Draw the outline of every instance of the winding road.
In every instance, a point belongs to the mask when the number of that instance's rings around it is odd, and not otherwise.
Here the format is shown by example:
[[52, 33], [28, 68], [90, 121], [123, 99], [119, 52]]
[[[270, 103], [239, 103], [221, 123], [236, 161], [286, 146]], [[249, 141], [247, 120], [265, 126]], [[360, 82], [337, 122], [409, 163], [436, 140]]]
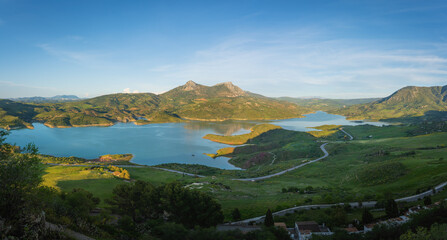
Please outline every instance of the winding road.
[[324, 156], [321, 157], [299, 165], [293, 167], [276, 173], [264, 176], [252, 178], [234, 179], [231, 180], [246, 181], [257, 181], [266, 179], [284, 174], [307, 165], [321, 160], [329, 156], [329, 153], [326, 151], [325, 146], [329, 143], [325, 143], [320, 146], [320, 149], [324, 152]]
[[[322, 204], [310, 205], [298, 206], [282, 210], [272, 213], [272, 215], [277, 216], [282, 216], [288, 214], [293, 213], [300, 210], [306, 210], [318, 208], [328, 208], [339, 205], [343, 205], [346, 203], [337, 203], [333, 204]], [[447, 181], [438, 185], [433, 188], [436, 191], [430, 190], [426, 191], [422, 193], [401, 198], [394, 200], [397, 202], [414, 202], [419, 200], [427, 196], [430, 196], [442, 190], [447, 186]], [[316, 159], [305, 164], [302, 164], [290, 169], [284, 171], [279, 173], [257, 178], [253, 178], [254, 181], [263, 179], [283, 174], [287, 172], [298, 168], [310, 163], [321, 160], [329, 155], [324, 147], [328, 144], [326, 143], [320, 146], [321, 149], [325, 154], [322, 158]], [[261, 216], [234, 222], [227, 223], [228, 225], [237, 224], [248, 224], [252, 222], [260, 222], [264, 221], [265, 216]], [[368, 201], [366, 202], [361, 202], [361, 206], [370, 208], [375, 206], [377, 202], [375, 201]], [[349, 139], [352, 140], [355, 138], [353, 136], [341, 128], [339, 129], [351, 138]], [[352, 202], [348, 204], [352, 207], [360, 207], [358, 202]], [[246, 180], [244, 179], [233, 179], [236, 180]]]
[[[293, 213], [300, 210], [306, 210], [320, 208], [328, 208], [339, 205], [344, 205], [345, 203], [336, 203], [334, 204], [320, 204], [310, 205], [298, 206], [286, 209], [272, 213], [272, 215], [277, 216], [281, 216]], [[429, 190], [422, 193], [402, 198], [395, 199], [396, 202], [414, 202], [419, 200], [426, 196], [430, 196], [435, 194], [433, 190]], [[261, 216], [234, 222], [227, 223], [227, 225], [240, 224], [248, 224], [252, 222], [263, 222], [265, 217], [266, 216]], [[370, 208], [375, 206], [377, 202], [375, 201], [369, 201], [365, 202], [362, 202], [360, 206]], [[435, 191], [438, 192], [442, 190], [447, 185], [447, 181], [434, 187]], [[357, 202], [346, 203], [352, 207], [359, 207], [359, 203]]]
[[349, 139], [351, 140], [355, 139], [354, 138], [352, 135], [347, 132], [342, 128], [339, 129], [351, 138]]
[[155, 167], [149, 167], [152, 168], [156, 169], [170, 172], [177, 173], [189, 176], [196, 177], [204, 177], [206, 176], [200, 175], [189, 173], [183, 172], [175, 170], [163, 168]]

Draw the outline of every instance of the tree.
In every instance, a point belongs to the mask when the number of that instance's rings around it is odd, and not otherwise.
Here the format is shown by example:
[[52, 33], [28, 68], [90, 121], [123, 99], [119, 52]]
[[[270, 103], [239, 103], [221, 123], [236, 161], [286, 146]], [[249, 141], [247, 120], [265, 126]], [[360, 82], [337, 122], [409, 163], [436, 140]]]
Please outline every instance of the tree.
[[160, 200], [159, 195], [156, 188], [151, 184], [147, 182], [141, 181], [137, 181], [130, 184], [123, 184], [116, 186], [113, 190], [113, 194], [112, 199], [107, 202], [113, 206], [122, 214], [130, 216], [135, 223], [143, 222], [149, 219], [157, 219], [161, 215], [162, 211], [159, 206], [161, 204]]
[[344, 208], [340, 206], [335, 207], [337, 208], [332, 209], [331, 214], [330, 220], [333, 226], [340, 226], [345, 224], [347, 220], [347, 216], [346, 212]]
[[165, 223], [165, 224], [155, 227], [152, 231], [154, 235], [158, 237], [162, 240], [179, 239], [186, 239], [187, 234], [188, 236], [188, 231], [183, 225], [171, 223]]
[[167, 215], [167, 219], [184, 225], [189, 228], [192, 228], [196, 226], [207, 227], [215, 226], [219, 223], [223, 222], [224, 218], [223, 213], [221, 209], [221, 205], [209, 195], [199, 191], [186, 189], [179, 183], [175, 183], [166, 184], [166, 185], [159, 188], [162, 204], [161, 202], [162, 209]]
[[440, 225], [436, 223], [431, 226], [430, 232], [432, 239], [433, 240], [443, 240], [447, 239], [447, 224], [442, 224]]
[[408, 230], [405, 234], [401, 235], [399, 239], [402, 240], [430, 240], [432, 239], [431, 235], [427, 230], [427, 229], [420, 227], [418, 227], [416, 233], [414, 233], [410, 230]]
[[[4, 219], [4, 223], [9, 229], [7, 234], [21, 238], [35, 238], [35, 236], [42, 236], [45, 230], [44, 225], [44, 218], [42, 214], [42, 207], [38, 201], [37, 192], [38, 186], [41, 182], [41, 177], [44, 169], [40, 167], [40, 160], [35, 156], [37, 149], [32, 143], [26, 146], [22, 154], [15, 154], [15, 146], [4, 143], [5, 137], [9, 133], [0, 129], [0, 220]], [[33, 234], [31, 236], [26, 234]]]
[[289, 234], [288, 233], [285, 229], [278, 227], [274, 227], [276, 228], [271, 228], [265, 229], [269, 231], [274, 235], [276, 240], [289, 240], [291, 239]]
[[367, 208], [363, 208], [362, 217], [362, 223], [364, 224], [368, 224], [374, 221], [374, 217], [373, 216]]
[[431, 197], [429, 196], [425, 196], [423, 200], [424, 201], [424, 205], [427, 206], [431, 204], [432, 202]]
[[386, 203], [385, 210], [386, 213], [388, 217], [393, 218], [398, 216], [399, 214], [399, 212], [397, 204], [393, 199], [388, 199]]
[[268, 227], [274, 226], [274, 222], [272, 213], [270, 209], [268, 209], [266, 213], [265, 220], [264, 219], [264, 224], [267, 228]]
[[126, 179], [130, 179], [130, 175], [128, 171], [124, 169], [123, 168], [122, 175], [121, 174], [122, 178]]
[[64, 193], [62, 196], [65, 201], [67, 204], [69, 210], [69, 214], [75, 217], [87, 217], [91, 211], [92, 210], [99, 204], [100, 200], [99, 198], [93, 196], [93, 194], [83, 189], [77, 188], [70, 191], [72, 192]]
[[239, 221], [241, 218], [241, 214], [238, 208], [236, 208], [232, 211], [232, 215], [233, 221]]
[[161, 219], [175, 222], [189, 228], [197, 226], [206, 227], [210, 227], [222, 222], [224, 218], [220, 204], [208, 195], [204, 193], [184, 188], [180, 183], [171, 183], [156, 188], [149, 183], [142, 181], [137, 181], [130, 184], [122, 184], [117, 186], [113, 191], [112, 199], [108, 201], [119, 213], [130, 216], [135, 223], [142, 223], [152, 219]]

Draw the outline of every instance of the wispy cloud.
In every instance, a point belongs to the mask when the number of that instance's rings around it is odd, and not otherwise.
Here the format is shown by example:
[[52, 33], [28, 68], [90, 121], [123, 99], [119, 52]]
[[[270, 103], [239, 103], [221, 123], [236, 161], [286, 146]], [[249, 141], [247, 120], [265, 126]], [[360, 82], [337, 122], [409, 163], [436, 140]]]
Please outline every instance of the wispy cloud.
[[100, 53], [92, 51], [84, 51], [68, 50], [64, 48], [56, 47], [50, 44], [39, 44], [38, 47], [43, 50], [48, 54], [54, 56], [61, 60], [78, 64], [88, 67], [93, 68], [103, 68], [109, 65], [105, 60], [109, 54]]
[[[379, 93], [385, 95], [389, 92], [406, 85], [444, 84], [447, 77], [447, 57], [437, 54], [436, 49], [418, 48], [408, 48], [391, 45], [394, 43], [343, 39], [327, 39], [317, 31], [313, 31], [279, 32], [262, 35], [249, 35], [232, 37], [211, 48], [200, 50], [186, 63], [170, 66], [169, 71], [160, 73], [163, 79], [192, 79], [196, 81], [211, 84], [224, 81], [234, 81], [253, 91], [265, 89], [273, 89], [265, 95], [291, 95], [300, 96], [311, 90], [313, 95], [318, 94], [315, 89], [319, 88], [321, 94], [332, 94], [332, 97], [366, 97], [375, 96]], [[288, 92], [272, 90], [281, 88], [296, 89]]]
[[47, 90], [56, 91], [60, 91], [59, 89], [51, 87], [36, 86], [34, 85], [24, 84], [16, 83], [8, 81], [0, 81], [0, 85], [14, 87], [30, 88], [34, 89]]

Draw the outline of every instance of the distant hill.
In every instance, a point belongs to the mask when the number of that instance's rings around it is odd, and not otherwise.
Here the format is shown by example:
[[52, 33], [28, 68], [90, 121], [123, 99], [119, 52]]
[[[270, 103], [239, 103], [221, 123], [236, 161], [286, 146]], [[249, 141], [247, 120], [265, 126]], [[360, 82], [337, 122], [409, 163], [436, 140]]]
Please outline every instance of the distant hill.
[[8, 129], [15, 128], [32, 127], [31, 123], [33, 120], [33, 118], [36, 114], [34, 110], [34, 107], [27, 104], [16, 102], [9, 100], [4, 99], [0, 99], [0, 127]]
[[337, 110], [336, 112], [346, 116], [351, 119], [370, 119], [374, 120], [400, 118], [418, 117], [439, 112], [447, 112], [447, 85], [445, 86], [423, 87], [408, 86], [401, 89], [389, 96], [370, 103], [354, 105], [344, 109]]
[[37, 96], [33, 97], [13, 98], [9, 99], [10, 100], [21, 102], [32, 103], [52, 103], [59, 102], [74, 101], [81, 100], [80, 98], [74, 95], [56, 95], [58, 96], [50, 97], [41, 97]]
[[329, 111], [348, 107], [356, 104], [360, 104], [369, 103], [381, 99], [379, 98], [374, 98], [352, 99], [335, 99], [313, 98], [299, 98], [285, 97], [281, 97], [277, 99], [294, 103], [300, 106], [312, 109], [313, 110]]
[[149, 93], [128, 94], [124, 93], [106, 95], [90, 99], [74, 101], [51, 103], [20, 103], [20, 108], [32, 109], [32, 113], [26, 114], [26, 118], [14, 111], [5, 111], [3, 123], [0, 114], [0, 127], [8, 128], [28, 126], [34, 121], [41, 122], [50, 127], [105, 126], [111, 125], [115, 122], [133, 122], [140, 124], [171, 122], [190, 120], [222, 121], [231, 119], [246, 120], [281, 119], [287, 118], [300, 117], [302, 114], [310, 112], [311, 110], [295, 104], [250, 93], [243, 90], [229, 82], [219, 84], [212, 86], [205, 86], [189, 80], [185, 85], [180, 86], [160, 95]]

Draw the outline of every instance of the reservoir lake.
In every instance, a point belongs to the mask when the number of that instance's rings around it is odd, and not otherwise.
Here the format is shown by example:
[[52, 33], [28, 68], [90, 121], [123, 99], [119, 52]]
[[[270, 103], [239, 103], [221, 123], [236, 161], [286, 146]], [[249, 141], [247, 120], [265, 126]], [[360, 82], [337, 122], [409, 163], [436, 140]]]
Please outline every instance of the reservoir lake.
[[[146, 165], [156, 165], [166, 163], [198, 164], [225, 169], [239, 169], [228, 162], [228, 158], [222, 157], [212, 159], [202, 153], [215, 153], [218, 149], [229, 146], [201, 138], [209, 133], [225, 135], [234, 135], [248, 133], [250, 128], [259, 123], [266, 123], [267, 121], [237, 121], [209, 122], [193, 121], [184, 123], [174, 123], [152, 124], [138, 126], [132, 123], [118, 123], [109, 127], [52, 128], [47, 127], [39, 123], [33, 124], [34, 129], [27, 129], [11, 130], [6, 142], [20, 146], [24, 146], [32, 141], [38, 147], [40, 153], [61, 157], [75, 156], [90, 159], [98, 158], [100, 155], [132, 153], [134, 157], [131, 162]], [[310, 131], [309, 127], [313, 127], [330, 124], [341, 125], [349, 125], [370, 124], [380, 126], [387, 124], [382, 122], [367, 122], [349, 121], [344, 117], [319, 111], [308, 115], [302, 118], [268, 121], [273, 124], [278, 125], [286, 129], [298, 131]]]

